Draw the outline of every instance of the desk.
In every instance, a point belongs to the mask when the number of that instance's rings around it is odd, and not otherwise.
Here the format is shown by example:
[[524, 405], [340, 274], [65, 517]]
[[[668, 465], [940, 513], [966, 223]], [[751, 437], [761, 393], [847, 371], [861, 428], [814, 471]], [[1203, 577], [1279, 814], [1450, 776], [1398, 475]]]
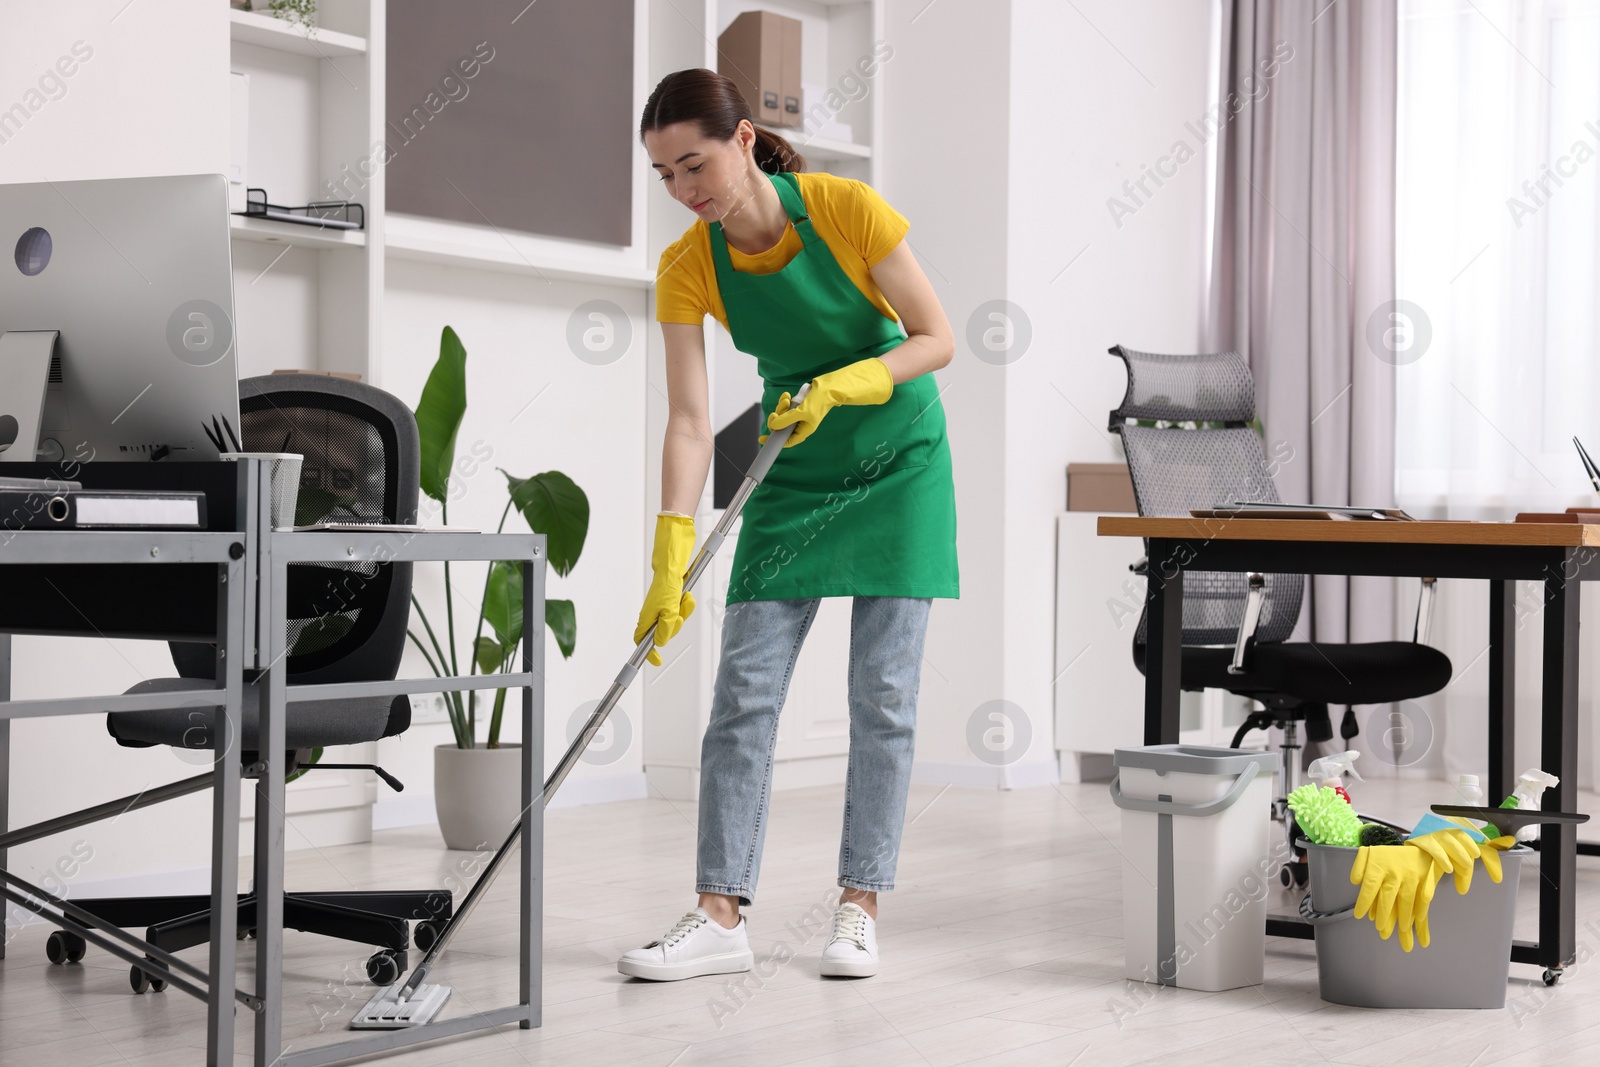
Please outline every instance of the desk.
[[[256, 981], [263, 1005], [255, 1021], [255, 1061], [258, 1067], [311, 1067], [514, 1022], [525, 1030], [541, 1024], [543, 780], [546, 534], [276, 532], [264, 531], [259, 539], [260, 604], [270, 622], [258, 654], [262, 672], [255, 684], [267, 686], [260, 725], [264, 753], [283, 752], [287, 703], [347, 696], [372, 696], [475, 689], [522, 688], [522, 813], [520, 839], [519, 1003], [405, 1030], [374, 1032], [358, 1038], [295, 1050], [282, 1046], [282, 972], [284, 772], [282, 760], [271, 760], [257, 781], [255, 884], [258, 897]], [[517, 560], [523, 563], [523, 629], [520, 673], [315, 685], [288, 685], [280, 665], [286, 653], [287, 566], [307, 562], [416, 562]], [[257, 514], [271, 514], [265, 499]]]
[[[10, 701], [10, 633], [0, 634], [0, 843], [8, 833], [9, 720], [22, 717], [117, 712], [176, 707], [224, 708], [216, 731], [217, 751], [233, 755], [239, 737], [245, 667], [261, 671], [252, 684], [267, 686], [261, 711], [262, 759], [247, 770], [256, 781], [255, 883], [257, 896], [256, 991], [249, 994], [211, 977], [235, 974], [240, 790], [243, 771], [237, 758], [215, 759], [212, 770], [178, 785], [142, 791], [138, 805], [207, 788], [213, 790], [210, 964], [205, 972], [121, 931], [91, 925], [84, 938], [208, 1002], [207, 1065], [234, 1062], [235, 1000], [255, 1013], [254, 1056], [257, 1065], [309, 1067], [513, 1022], [526, 1029], [540, 1024], [543, 803], [543, 672], [546, 539], [542, 534], [274, 532], [269, 525], [271, 491], [264, 460], [239, 461], [235, 488], [238, 532], [126, 531], [0, 531], [0, 566], [137, 564], [146, 565], [214, 564], [217, 571], [216, 612], [220, 675], [216, 690]], [[282, 964], [285, 708], [291, 701], [512, 687], [523, 688], [523, 815], [521, 833], [520, 1003], [404, 1031], [381, 1032], [340, 1042], [295, 1050], [282, 1047]], [[286, 670], [287, 566], [304, 562], [399, 562], [434, 561], [522, 561], [524, 622], [521, 671], [498, 675], [288, 686]], [[10, 834], [28, 841], [91, 821], [67, 817]], [[71, 905], [6, 875], [1, 891], [26, 894], [59, 907]]]
[[[222, 650], [239, 650], [245, 646], [246, 598], [250, 585], [246, 532], [0, 531], [0, 583], [4, 567], [40, 564], [133, 564], [159, 566], [212, 563], [216, 570], [217, 617], [222, 621], [217, 639]], [[8, 829], [9, 725], [13, 718], [132, 711], [164, 707], [223, 708], [215, 733], [219, 752], [232, 752], [241, 719], [243, 655], [224, 655], [217, 689], [180, 694], [150, 694], [22, 700], [10, 700], [11, 634], [0, 634], [0, 835]], [[234, 1040], [234, 1000], [254, 1010], [261, 1006], [258, 997], [234, 989], [237, 908], [213, 906], [210, 921], [208, 970], [202, 971], [122, 931], [83, 931], [86, 940], [132, 963], [140, 963], [142, 954], [162, 963], [159, 976], [208, 1003], [207, 1064], [232, 1063]], [[212, 794], [212, 901], [232, 901], [237, 891], [241, 767], [237, 759], [216, 760], [210, 774]], [[7, 874], [3, 891], [14, 903], [23, 904], [20, 894], [62, 907], [60, 900]], [[82, 823], [38, 824], [38, 838]], [[159, 799], [160, 789], [140, 792], [145, 801]], [[5, 849], [0, 846], [0, 871], [5, 869]], [[225, 982], [210, 981], [208, 976], [228, 976]]]
[[[1490, 582], [1488, 740], [1490, 797], [1507, 796], [1515, 780], [1514, 723], [1515, 581], [1534, 580], [1544, 583], [1540, 766], [1560, 777], [1560, 785], [1544, 793], [1543, 809], [1576, 811], [1579, 598], [1577, 582], [1600, 578], [1600, 526], [1576, 524], [1354, 521], [1104, 516], [1097, 525], [1099, 535], [1146, 537], [1149, 564], [1145, 704], [1145, 744], [1177, 741], [1183, 577], [1186, 570], [1485, 579]], [[1572, 825], [1544, 825], [1540, 837], [1539, 940], [1513, 942], [1512, 961], [1541, 965], [1555, 974], [1575, 958], [1576, 831]], [[1269, 934], [1310, 937], [1309, 926], [1269, 920]]]

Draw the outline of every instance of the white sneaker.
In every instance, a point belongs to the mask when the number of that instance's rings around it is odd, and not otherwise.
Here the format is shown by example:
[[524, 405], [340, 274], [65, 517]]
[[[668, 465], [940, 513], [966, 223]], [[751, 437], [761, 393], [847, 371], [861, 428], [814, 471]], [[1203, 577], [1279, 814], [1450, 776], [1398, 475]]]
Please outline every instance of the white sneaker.
[[822, 976], [851, 977], [865, 977], [875, 975], [878, 964], [878, 953], [875, 932], [875, 920], [854, 902], [846, 902], [839, 905], [834, 915], [833, 932], [822, 953], [821, 972]]
[[659, 981], [674, 981], [699, 976], [749, 971], [753, 965], [753, 955], [749, 947], [744, 915], [733, 929], [729, 929], [712, 919], [702, 908], [697, 907], [684, 915], [661, 939], [625, 953], [618, 959], [617, 968], [623, 975]]

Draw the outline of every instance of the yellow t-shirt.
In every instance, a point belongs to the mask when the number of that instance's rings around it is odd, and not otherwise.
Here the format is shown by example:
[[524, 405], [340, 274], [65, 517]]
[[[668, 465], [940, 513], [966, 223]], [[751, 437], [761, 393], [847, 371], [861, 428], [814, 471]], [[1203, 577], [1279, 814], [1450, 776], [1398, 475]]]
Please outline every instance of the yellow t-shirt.
[[[868, 184], [823, 172], [801, 172], [796, 175], [805, 209], [817, 233], [855, 285], [885, 316], [898, 322], [898, 316], [868, 272], [899, 244], [910, 224]], [[678, 241], [667, 247], [660, 258], [656, 285], [657, 321], [700, 325], [708, 312], [728, 329], [727, 319], [716, 281], [708, 222], [698, 218]], [[729, 260], [734, 270], [754, 274], [776, 273], [803, 249], [803, 242], [791, 221], [776, 245], [761, 253], [749, 256], [728, 245]]]

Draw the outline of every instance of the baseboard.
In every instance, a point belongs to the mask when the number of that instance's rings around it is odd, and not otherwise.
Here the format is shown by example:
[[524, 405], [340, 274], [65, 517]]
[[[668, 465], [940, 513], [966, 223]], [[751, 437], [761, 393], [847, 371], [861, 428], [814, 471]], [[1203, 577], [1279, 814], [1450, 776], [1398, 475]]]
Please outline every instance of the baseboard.
[[967, 761], [939, 761], [917, 760], [913, 765], [911, 781], [915, 784], [1003, 790], [1033, 788], [1056, 785], [1059, 780], [1059, 766], [1054, 762], [1030, 762], [996, 766]]
[[[590, 778], [569, 778], [552, 799], [549, 807], [553, 809], [617, 801], [644, 799], [648, 793], [645, 775], [640, 771]], [[436, 825], [437, 819], [433, 793], [396, 796], [377, 801], [372, 808], [372, 827], [374, 831], [415, 826]]]

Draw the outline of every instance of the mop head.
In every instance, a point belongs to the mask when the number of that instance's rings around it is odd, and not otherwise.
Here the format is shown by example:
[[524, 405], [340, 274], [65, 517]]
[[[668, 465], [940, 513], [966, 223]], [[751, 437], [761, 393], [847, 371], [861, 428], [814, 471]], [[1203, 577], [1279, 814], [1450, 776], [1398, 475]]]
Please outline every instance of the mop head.
[[351, 1030], [392, 1030], [422, 1026], [432, 1021], [451, 996], [451, 987], [441, 984], [422, 984], [403, 1004], [398, 998], [406, 980], [402, 979], [392, 985], [385, 987], [356, 1014], [349, 1025]]
[[1294, 814], [1296, 822], [1309, 841], [1320, 845], [1350, 847], [1359, 847], [1362, 824], [1351, 805], [1332, 787], [1309, 784], [1298, 787], [1288, 795], [1287, 801]]

